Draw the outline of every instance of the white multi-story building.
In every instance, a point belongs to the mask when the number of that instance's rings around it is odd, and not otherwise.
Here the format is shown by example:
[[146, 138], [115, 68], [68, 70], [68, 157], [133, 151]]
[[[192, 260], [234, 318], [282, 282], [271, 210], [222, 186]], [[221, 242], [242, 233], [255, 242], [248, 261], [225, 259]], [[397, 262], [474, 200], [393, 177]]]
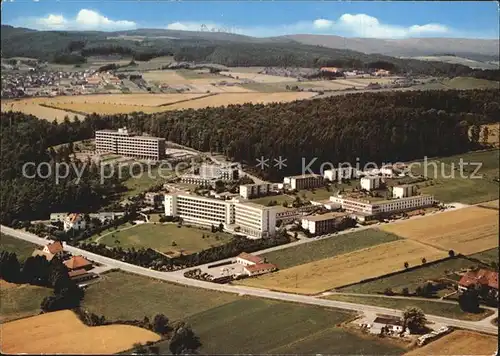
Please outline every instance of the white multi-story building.
[[222, 165], [202, 163], [199, 169], [199, 174], [201, 178], [210, 179], [215, 179], [225, 181], [231, 181], [238, 180], [239, 174], [239, 168], [237, 164], [232, 164]]
[[267, 207], [252, 203], [238, 203], [234, 203], [234, 224], [237, 229], [238, 227], [240, 232], [246, 235], [250, 238], [256, 238], [269, 237], [274, 235], [276, 231], [276, 209], [272, 207]]
[[395, 186], [392, 188], [393, 198], [402, 198], [409, 197], [415, 195], [416, 191], [416, 185], [407, 184], [405, 185]]
[[334, 181], [344, 179], [349, 179], [358, 178], [360, 174], [358, 170], [353, 167], [349, 166], [350, 167], [341, 167], [334, 169], [329, 170], [325, 170], [323, 173], [323, 177], [333, 182]]
[[232, 203], [223, 200], [207, 198], [194, 195], [180, 194], [167, 194], [164, 201], [165, 215], [170, 216], [179, 216], [185, 221], [195, 224], [207, 226], [223, 224], [226, 227], [234, 222], [234, 213], [231, 207]]
[[113, 153], [125, 156], [147, 159], [158, 160], [162, 159], [165, 155], [165, 139], [155, 137], [134, 135], [125, 128], [121, 128], [117, 130], [99, 130], [95, 132], [96, 151], [100, 153]]
[[214, 199], [192, 195], [183, 194], [167, 194], [165, 197], [165, 215], [172, 216], [179, 216], [185, 221], [195, 224], [209, 226], [223, 224], [225, 228], [240, 232], [246, 235], [250, 238], [259, 238], [273, 236], [276, 231], [276, 209], [251, 203]]
[[377, 189], [380, 187], [381, 180], [381, 176], [375, 176], [367, 175], [369, 176], [362, 177], [360, 180], [360, 185], [362, 189], [369, 191]]
[[278, 191], [278, 183], [264, 183], [262, 184], [250, 184], [240, 185], [239, 189], [239, 193], [241, 197], [245, 199], [249, 199], [253, 197], [263, 196], [267, 195], [272, 191]]
[[324, 234], [330, 232], [332, 232], [338, 221], [346, 218], [348, 213], [334, 212], [330, 212], [325, 214], [319, 215], [313, 215], [302, 218], [301, 223], [302, 228], [309, 231], [312, 234]]
[[320, 175], [314, 174], [305, 174], [303, 175], [299, 175], [295, 176], [285, 177], [283, 181], [284, 184], [289, 186], [293, 190], [297, 190], [313, 188], [322, 186], [324, 182], [324, 178]]
[[380, 214], [387, 213], [409, 210], [429, 206], [435, 203], [433, 195], [417, 195], [414, 196], [397, 199], [374, 201], [337, 196], [330, 197], [330, 200], [341, 205], [342, 209], [352, 213], [359, 213], [365, 216], [372, 216]]

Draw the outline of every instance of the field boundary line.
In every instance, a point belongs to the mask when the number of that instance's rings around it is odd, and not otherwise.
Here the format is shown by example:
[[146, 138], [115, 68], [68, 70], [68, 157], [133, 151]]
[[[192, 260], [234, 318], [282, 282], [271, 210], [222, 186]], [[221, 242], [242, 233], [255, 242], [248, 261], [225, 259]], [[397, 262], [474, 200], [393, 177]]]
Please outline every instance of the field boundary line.
[[52, 109], [54, 109], [67, 112], [70, 113], [86, 116], [90, 114], [88, 113], [82, 112], [70, 109], [63, 109], [59, 107], [44, 103], [40, 103], [37, 105], [44, 107]]
[[152, 107], [163, 107], [170, 106], [176, 104], [185, 102], [194, 101], [200, 99], [206, 98], [212, 96], [218, 95], [220, 93], [211, 93], [203, 95], [194, 98], [184, 99], [178, 100], [178, 101], [161, 104]]
[[290, 343], [281, 345], [279, 346], [266, 351], [267, 354], [276, 354], [276, 350], [278, 350], [284, 347], [292, 346], [298, 343], [311, 338], [322, 334], [332, 330], [338, 329], [337, 325], [332, 327], [326, 328], [309, 334], [301, 338], [297, 339]]

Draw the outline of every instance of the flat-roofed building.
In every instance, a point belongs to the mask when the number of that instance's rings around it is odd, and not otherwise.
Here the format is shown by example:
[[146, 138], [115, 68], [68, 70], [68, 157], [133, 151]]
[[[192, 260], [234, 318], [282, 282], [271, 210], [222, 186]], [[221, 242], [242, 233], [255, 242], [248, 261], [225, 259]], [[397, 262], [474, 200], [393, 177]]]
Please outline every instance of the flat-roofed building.
[[310, 205], [306, 205], [299, 207], [295, 208], [281, 207], [279, 206], [275, 207], [276, 213], [276, 220], [277, 222], [281, 221], [283, 223], [288, 223], [298, 219], [305, 215], [318, 210], [322, 208], [320, 205], [316, 204], [316, 205], [311, 203]]
[[349, 166], [347, 167], [341, 167], [324, 171], [323, 173], [323, 177], [328, 180], [332, 181], [339, 181], [343, 179], [349, 179], [358, 178], [360, 174], [356, 168]]
[[376, 176], [368, 175], [366, 176], [361, 178], [360, 181], [360, 185], [362, 189], [369, 191], [377, 189], [380, 187], [381, 180], [381, 176]]
[[200, 177], [208, 179], [215, 179], [225, 181], [233, 181], [238, 180], [239, 176], [239, 169], [238, 165], [234, 163], [232, 164], [220, 165], [216, 164], [212, 164], [202, 163], [199, 169], [199, 173]]
[[234, 225], [238, 228], [240, 232], [246, 235], [250, 238], [260, 238], [273, 236], [276, 232], [276, 209], [273, 207], [267, 207], [257, 204], [247, 202], [243, 203], [238, 202], [234, 204]]
[[343, 209], [351, 213], [359, 213], [359, 216], [368, 217], [385, 213], [389, 213], [410, 210], [429, 206], [433, 205], [435, 201], [433, 196], [424, 194], [425, 195], [417, 195], [403, 198], [386, 200], [361, 199], [338, 196], [331, 196], [330, 199], [332, 202], [340, 204]]
[[100, 153], [113, 153], [125, 156], [146, 159], [159, 160], [165, 157], [165, 139], [156, 137], [136, 135], [130, 132], [125, 128], [121, 128], [117, 130], [99, 130], [95, 132], [96, 151]]
[[302, 228], [308, 231], [314, 235], [318, 235], [323, 234], [334, 231], [338, 223], [349, 215], [348, 213], [338, 212], [329, 212], [329, 213], [318, 215], [313, 215], [302, 218], [301, 223]]
[[297, 190], [313, 188], [323, 186], [324, 180], [321, 175], [313, 174], [306, 174], [302, 175], [290, 176], [284, 178], [283, 183], [288, 185], [292, 190]]
[[219, 225], [221, 222], [225, 227], [234, 222], [234, 214], [231, 202], [192, 195], [182, 194], [167, 194], [164, 201], [165, 215], [170, 216], [180, 216], [184, 221], [204, 226]]
[[240, 185], [239, 190], [239, 195], [245, 199], [249, 199], [255, 197], [264, 196], [268, 195], [271, 191], [278, 191], [278, 183], [264, 183], [262, 184], [250, 184]]
[[405, 185], [394, 186], [392, 189], [393, 197], [396, 198], [402, 198], [412, 196], [415, 194], [416, 190], [416, 185], [407, 184]]

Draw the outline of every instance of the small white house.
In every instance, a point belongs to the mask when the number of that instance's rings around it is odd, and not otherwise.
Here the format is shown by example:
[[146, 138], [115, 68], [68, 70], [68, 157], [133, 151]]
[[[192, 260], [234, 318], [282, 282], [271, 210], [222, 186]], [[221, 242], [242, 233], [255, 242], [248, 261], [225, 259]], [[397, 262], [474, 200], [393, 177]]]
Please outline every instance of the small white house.
[[399, 186], [394, 186], [392, 190], [394, 199], [395, 198], [403, 198], [413, 196], [417, 188], [413, 185], [401, 185]]
[[360, 184], [362, 189], [369, 191], [376, 189], [380, 187], [381, 177], [379, 176], [370, 176], [370, 175], [364, 177], [360, 179]]
[[237, 256], [236, 261], [237, 263], [242, 265], [245, 266], [251, 266], [264, 263], [265, 261], [264, 259], [258, 256], [252, 255], [248, 253], [243, 252]]
[[86, 228], [86, 223], [83, 214], [75, 213], [71, 213], [65, 218], [64, 223], [64, 231], [68, 231], [72, 229], [77, 230], [82, 230]]

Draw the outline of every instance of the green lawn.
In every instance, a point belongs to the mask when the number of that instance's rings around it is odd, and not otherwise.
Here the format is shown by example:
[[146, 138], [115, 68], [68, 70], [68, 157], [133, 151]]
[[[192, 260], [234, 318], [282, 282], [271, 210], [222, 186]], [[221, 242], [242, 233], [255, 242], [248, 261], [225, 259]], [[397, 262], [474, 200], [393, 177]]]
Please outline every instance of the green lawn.
[[210, 73], [208, 72], [204, 72], [198, 73], [199, 70], [194, 70], [182, 69], [176, 71], [177, 73], [186, 79], [212, 79], [215, 81], [219, 80], [223, 80], [227, 77], [217, 74]]
[[446, 276], [446, 271], [457, 271], [463, 268], [469, 268], [478, 264], [464, 258], [457, 258], [440, 262], [432, 265], [424, 266], [420, 268], [381, 278], [375, 280], [357, 284], [338, 289], [339, 292], [374, 294], [382, 292], [387, 288], [391, 288], [395, 292], [401, 293], [402, 288], [406, 287], [413, 293], [416, 287], [421, 286], [429, 280], [444, 277]]
[[400, 239], [398, 236], [376, 229], [367, 229], [365, 230], [340, 235], [325, 239], [291, 247], [285, 249], [264, 254], [262, 256], [266, 258], [272, 263], [276, 264], [280, 269], [284, 269], [318, 260], [327, 258], [383, 243], [394, 241]]
[[[459, 202], [469, 204], [473, 204], [498, 199], [499, 193], [499, 183], [492, 180], [499, 176], [499, 150], [491, 150], [482, 152], [473, 152], [449, 157], [430, 160], [427, 163], [427, 177], [432, 178], [432, 182], [419, 183], [418, 186], [422, 193], [432, 194], [439, 200], [445, 202]], [[463, 168], [471, 170], [470, 173], [463, 172], [466, 178], [460, 177], [460, 172], [452, 169], [452, 163], [457, 169], [460, 158], [465, 162], [470, 163], [476, 162], [482, 164], [482, 166], [476, 175], [481, 175], [482, 179], [473, 179], [469, 178], [476, 166], [468, 165]], [[419, 174], [425, 174], [424, 164], [422, 161], [419, 167], [413, 165], [413, 171]], [[432, 162], [438, 162], [437, 171], [432, 164]], [[455, 175], [454, 178], [445, 178], [452, 175], [453, 171]]]
[[5, 322], [11, 320], [30, 316], [38, 314], [40, 311], [40, 306], [42, 301], [45, 297], [53, 294], [52, 289], [25, 284], [21, 285], [16, 285], [0, 281], [0, 322]]
[[3, 250], [16, 253], [18, 260], [21, 262], [32, 255], [33, 251], [37, 248], [37, 245], [31, 243], [5, 234], [0, 234], [0, 249]]
[[94, 313], [100, 314], [111, 320], [116, 319], [143, 319], [146, 315], [151, 319], [156, 313], [164, 313], [171, 321], [180, 320], [197, 313], [237, 300], [240, 297], [236, 295], [183, 286], [118, 271], [104, 274], [99, 282], [91, 285], [85, 292], [83, 307]]
[[256, 204], [260, 204], [266, 206], [267, 206], [269, 202], [273, 201], [277, 201], [277, 205], [281, 206], [284, 202], [290, 203], [294, 201], [294, 197], [290, 195], [280, 194], [282, 195], [267, 196], [254, 199], [252, 199], [249, 201]]
[[499, 263], [499, 247], [495, 248], [478, 253], [468, 256], [474, 258], [475, 258], [487, 264], [491, 264], [493, 262]]
[[[353, 354], [401, 354], [403, 350], [390, 344], [383, 343], [377, 338], [365, 339], [350, 333], [336, 325], [350, 318], [351, 314], [347, 312], [297, 304], [266, 300], [246, 298], [211, 309], [189, 317], [187, 321], [192, 327], [194, 332], [199, 336], [202, 346], [199, 352], [205, 354], [296, 354], [300, 349], [300, 353]], [[168, 342], [159, 344], [162, 353], [168, 351]]]
[[158, 167], [154, 167], [149, 170], [144, 169], [143, 174], [137, 174], [136, 177], [131, 177], [126, 180], [123, 184], [128, 190], [121, 195], [122, 199], [133, 196], [145, 191], [151, 187], [164, 182], [173, 173], [166, 169], [159, 170]]
[[[120, 246], [124, 248], [139, 247], [149, 247], [164, 252], [183, 249], [187, 253], [191, 253], [226, 243], [233, 237], [229, 234], [221, 232], [213, 233], [209, 230], [186, 226], [178, 227], [177, 224], [150, 224], [142, 224], [133, 226], [129, 224], [122, 225], [118, 228], [124, 231], [114, 231], [110, 234], [105, 235], [108, 230], [101, 233], [102, 237], [98, 242], [110, 246]], [[99, 239], [99, 236], [94, 236], [93, 240]], [[205, 238], [201, 237], [205, 234]]]
[[466, 313], [461, 310], [458, 304], [442, 303], [430, 300], [412, 300], [368, 297], [337, 295], [332, 295], [325, 297], [327, 299], [348, 302], [371, 305], [403, 310], [407, 307], [420, 307], [424, 313], [434, 315], [446, 317], [463, 320], [468, 320], [475, 321], [483, 319], [494, 312], [483, 308], [479, 314]]

